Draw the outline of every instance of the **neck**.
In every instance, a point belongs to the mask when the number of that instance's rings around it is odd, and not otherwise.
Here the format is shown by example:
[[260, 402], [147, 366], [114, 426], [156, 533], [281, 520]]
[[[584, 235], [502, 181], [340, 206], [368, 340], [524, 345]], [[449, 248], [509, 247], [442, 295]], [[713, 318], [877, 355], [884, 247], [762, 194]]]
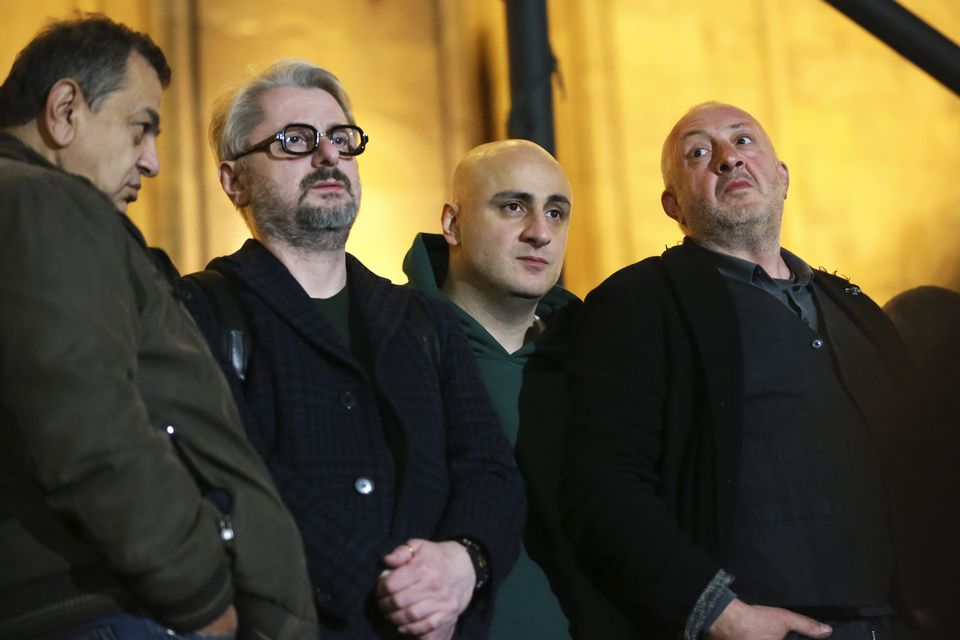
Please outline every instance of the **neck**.
[[712, 241], [697, 240], [701, 245], [713, 250], [758, 264], [773, 278], [786, 279], [790, 278], [790, 271], [781, 256], [779, 240], [772, 242], [760, 244], [746, 243], [720, 243]]
[[58, 156], [56, 150], [47, 144], [35, 121], [31, 121], [22, 125], [1, 129], [6, 133], [12, 135], [52, 164], [59, 167]]
[[447, 277], [442, 289], [448, 298], [482, 325], [507, 352], [512, 354], [521, 348], [525, 342], [536, 337], [541, 332], [535, 317], [535, 312], [539, 299], [522, 298], [513, 296], [497, 296], [485, 295], [484, 291], [462, 280], [455, 279], [452, 274]]
[[307, 250], [295, 247], [269, 237], [261, 237], [255, 233], [255, 237], [282, 263], [311, 298], [329, 298], [341, 291], [346, 285], [346, 274], [345, 249], [317, 250]]

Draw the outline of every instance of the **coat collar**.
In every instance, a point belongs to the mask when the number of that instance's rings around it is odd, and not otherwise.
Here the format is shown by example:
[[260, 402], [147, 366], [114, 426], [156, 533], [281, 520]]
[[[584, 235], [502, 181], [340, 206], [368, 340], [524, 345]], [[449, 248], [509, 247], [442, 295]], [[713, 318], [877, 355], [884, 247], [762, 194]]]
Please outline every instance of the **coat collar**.
[[550, 357], [562, 362], [565, 355], [577, 316], [582, 303], [577, 296], [557, 284], [538, 302], [536, 314], [546, 325], [545, 331], [534, 340], [526, 344], [512, 356], [508, 355], [484, 327], [471, 316], [449, 300], [440, 288], [448, 273], [449, 261], [449, 248], [441, 234], [418, 233], [415, 238], [403, 261], [403, 270], [409, 281], [409, 285], [434, 298], [442, 300], [451, 305], [474, 347], [481, 344], [483, 349], [500, 357], [518, 357], [525, 361], [534, 352], [540, 357]]
[[[301, 286], [282, 263], [257, 240], [248, 239], [240, 250], [231, 255], [213, 260], [207, 267], [234, 277], [246, 288], [310, 344], [356, 366], [356, 359]], [[350, 288], [351, 306], [356, 309], [361, 326], [374, 353], [379, 351], [383, 343], [396, 329], [403, 317], [407, 301], [399, 287], [395, 287], [387, 280], [372, 273], [351, 255], [346, 254], [347, 284]]]

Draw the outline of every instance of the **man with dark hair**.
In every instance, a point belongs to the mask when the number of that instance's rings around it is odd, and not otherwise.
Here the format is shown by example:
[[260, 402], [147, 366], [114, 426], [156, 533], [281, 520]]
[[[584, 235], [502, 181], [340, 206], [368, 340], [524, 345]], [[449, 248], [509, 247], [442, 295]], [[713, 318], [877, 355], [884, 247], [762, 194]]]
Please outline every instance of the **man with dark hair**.
[[188, 305], [215, 351], [234, 333], [228, 307], [217, 302], [230, 294], [249, 326], [249, 357], [223, 360], [251, 440], [261, 452], [303, 535], [324, 638], [396, 638], [398, 634], [429, 639], [486, 637], [494, 591], [517, 558], [523, 519], [523, 488], [507, 442], [500, 431], [468, 345], [449, 307], [374, 275], [344, 249], [359, 207], [361, 186], [357, 160], [368, 139], [354, 121], [345, 92], [333, 75], [309, 62], [292, 60], [277, 62], [218, 104], [210, 128], [222, 186], [254, 235], [234, 254], [213, 260], [204, 275], [229, 287], [209, 296], [194, 277], [185, 279]]
[[176, 298], [165, 255], [151, 251], [123, 211], [136, 199], [142, 178], [155, 176], [159, 168], [156, 149], [161, 95], [170, 73], [161, 51], [146, 37], [100, 15], [52, 24], [21, 53], [0, 92], [0, 270], [0, 444], [0, 638], [180, 637], [177, 632], [194, 631], [240, 637], [305, 639], [316, 637], [316, 626], [300, 539], [260, 460], [246, 440], [227, 385], [196, 328]]
[[780, 246], [781, 219], [790, 176], [763, 128], [751, 115], [733, 106], [711, 103], [695, 107], [677, 122], [664, 143], [662, 207], [687, 236], [682, 245], [617, 272], [587, 296], [570, 354], [571, 417], [563, 499], [567, 529], [586, 568], [603, 591], [652, 638], [775, 640], [787, 637], [862, 639], [913, 637], [904, 623], [896, 580], [907, 567], [903, 534], [889, 489], [896, 484], [898, 458], [892, 446], [901, 423], [898, 396], [908, 359], [893, 325], [859, 287], [840, 277], [814, 269]]

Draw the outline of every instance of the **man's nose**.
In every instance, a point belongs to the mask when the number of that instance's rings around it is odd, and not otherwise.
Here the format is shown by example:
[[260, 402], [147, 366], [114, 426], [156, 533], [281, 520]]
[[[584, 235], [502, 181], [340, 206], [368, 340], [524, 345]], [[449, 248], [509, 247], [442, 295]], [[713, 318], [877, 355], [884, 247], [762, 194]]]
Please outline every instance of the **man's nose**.
[[319, 144], [313, 154], [312, 159], [314, 165], [323, 165], [334, 166], [339, 162], [341, 157], [339, 149], [326, 137], [321, 137]]
[[551, 241], [551, 231], [546, 216], [541, 213], [538, 213], [533, 215], [528, 224], [525, 226], [521, 235], [521, 240], [537, 248], [545, 246]]
[[715, 153], [713, 157], [715, 165], [715, 171], [718, 173], [726, 173], [740, 167], [744, 164], [743, 159], [738, 150], [734, 145], [728, 144], [723, 144], [719, 149], [719, 153]]
[[156, 137], [149, 136], [144, 142], [142, 150], [136, 165], [140, 174], [149, 177], [153, 177], [158, 174], [160, 168], [156, 142]]

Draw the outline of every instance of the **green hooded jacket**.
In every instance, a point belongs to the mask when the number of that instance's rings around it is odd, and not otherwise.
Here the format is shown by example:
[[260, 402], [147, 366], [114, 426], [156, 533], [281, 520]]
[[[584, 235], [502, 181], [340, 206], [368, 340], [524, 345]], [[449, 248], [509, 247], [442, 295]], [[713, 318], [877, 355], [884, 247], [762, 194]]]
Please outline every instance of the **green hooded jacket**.
[[[539, 302], [536, 313], [546, 326], [542, 334], [510, 355], [478, 321], [451, 302], [471, 345], [493, 405], [506, 435], [515, 447], [515, 454], [526, 484], [529, 511], [524, 548], [515, 567], [497, 593], [490, 640], [554, 640], [570, 638], [615, 640], [632, 636], [619, 613], [594, 588], [577, 565], [573, 548], [562, 533], [558, 507], [563, 436], [568, 411], [564, 369], [567, 346], [582, 301], [557, 285]], [[411, 286], [440, 299], [449, 300], [440, 289], [448, 270], [448, 247], [441, 235], [418, 233], [402, 264]]]

